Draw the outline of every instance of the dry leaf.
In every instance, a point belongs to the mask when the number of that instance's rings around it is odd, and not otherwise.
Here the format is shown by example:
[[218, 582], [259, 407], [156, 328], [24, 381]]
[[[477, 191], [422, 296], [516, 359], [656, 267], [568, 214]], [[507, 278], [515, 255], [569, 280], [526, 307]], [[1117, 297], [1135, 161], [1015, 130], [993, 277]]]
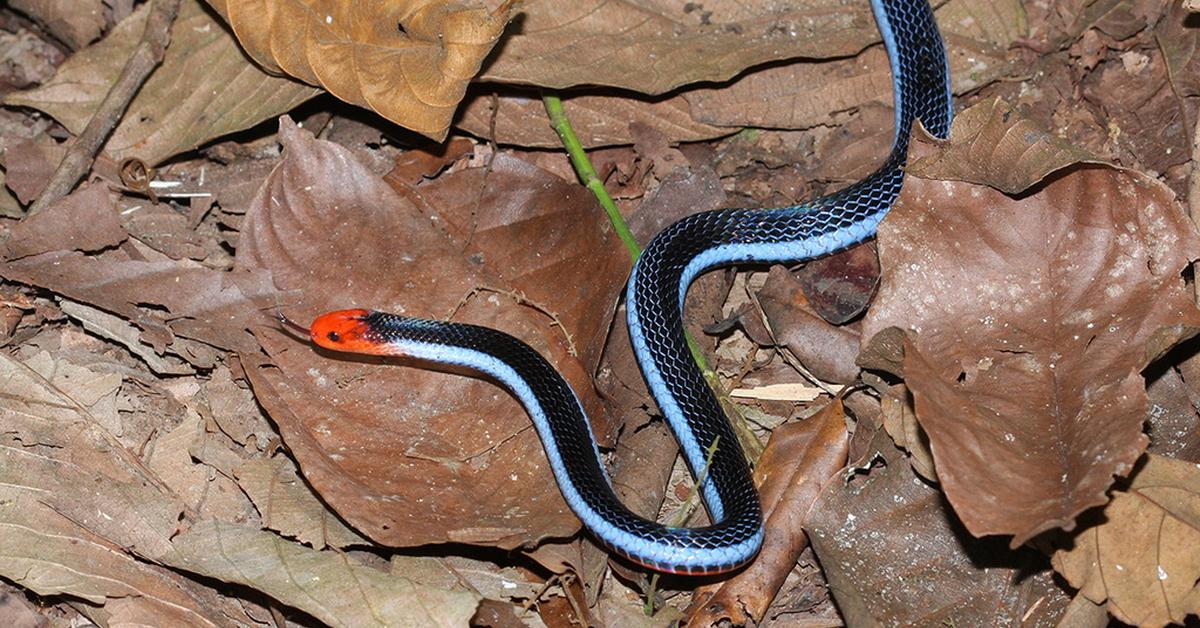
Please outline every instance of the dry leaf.
[[1169, 190], [1146, 175], [1103, 167], [1077, 168], [1056, 176], [1035, 192], [1016, 200], [986, 186], [909, 177], [897, 205], [878, 230], [884, 277], [879, 298], [864, 323], [864, 339], [892, 325], [905, 328], [903, 376], [914, 397], [917, 417], [929, 437], [939, 479], [956, 511], [973, 534], [1012, 534], [1014, 548], [1041, 531], [1072, 526], [1077, 513], [1107, 501], [1105, 492], [1115, 476], [1128, 473], [1148, 442], [1141, 429], [1148, 407], [1140, 370], [1200, 322], [1179, 273], [1200, 251], [1200, 241]]
[[945, 504], [944, 495], [917, 477], [883, 431], [876, 432], [867, 454], [855, 464], [856, 474], [829, 482], [814, 504], [805, 525], [843, 617], [848, 626], [995, 626], [1000, 625], [1053, 626], [1068, 600], [1055, 583], [1042, 557], [1029, 550], [1011, 551], [995, 540], [975, 539], [966, 533]]
[[845, 463], [848, 443], [845, 412], [841, 399], [835, 399], [813, 416], [802, 422], [785, 424], [775, 429], [763, 454], [756, 463], [755, 477], [764, 507], [766, 535], [761, 553], [749, 567], [707, 592], [698, 592], [688, 619], [688, 625], [712, 626], [725, 619], [738, 626], [760, 622], [808, 543], [808, 539], [802, 527], [812, 505], [825, 485]]
[[10, 228], [7, 240], [0, 244], [0, 259], [10, 260], [51, 251], [66, 250], [91, 252], [118, 245], [128, 237], [119, 220], [114, 202], [115, 195], [104, 184], [85, 184], [76, 193], [62, 199], [38, 214], [26, 218]]
[[105, 24], [103, 0], [10, 0], [11, 7], [30, 16], [71, 49], [79, 49], [99, 37]]
[[[647, 94], [662, 94], [684, 85], [703, 82], [723, 82], [753, 66], [786, 59], [823, 59], [852, 56], [880, 38], [867, 3], [845, 3], [834, 0], [808, 0], [797, 6], [771, 6], [722, 1], [699, 4], [653, 0], [589, 1], [570, 3], [534, 0], [521, 4], [522, 19], [482, 75], [483, 80], [561, 88], [582, 85], [608, 85]], [[983, 57], [1003, 50], [1026, 29], [1019, 3], [957, 0], [938, 8], [938, 17], [947, 32], [961, 34], [964, 46], [959, 53], [954, 36], [948, 36], [952, 56], [975, 57], [972, 69], [978, 76], [989, 72]]]
[[294, 466], [285, 457], [245, 461], [234, 469], [238, 484], [254, 502], [262, 518], [263, 526], [319, 550], [330, 546], [341, 549], [353, 545], [369, 545], [368, 541], [341, 522], [312, 492], [297, 475]]
[[1112, 500], [1104, 509], [1100, 523], [1081, 531], [1074, 539], [1074, 546], [1054, 554], [1054, 566], [1081, 593], [1097, 604], [1107, 602], [1107, 609], [1120, 620], [1140, 626], [1163, 626], [1169, 623], [1183, 623], [1188, 615], [1200, 614], [1200, 510], [1200, 467], [1188, 462], [1151, 455], [1139, 466], [1127, 485], [1114, 492]]
[[999, 99], [992, 99], [973, 106], [956, 115], [952, 124], [952, 140], [939, 140], [922, 133], [918, 134], [910, 153], [910, 163], [906, 170], [910, 175], [930, 179], [955, 180], [987, 184], [1010, 194], [1019, 194], [1051, 173], [1074, 163], [1103, 163], [1097, 158], [1040, 128], [1035, 122], [1019, 116], [1009, 104]]
[[286, 604], [302, 610], [328, 625], [338, 627], [384, 626], [455, 627], [465, 625], [474, 613], [479, 597], [471, 592], [433, 588], [362, 564], [342, 553], [314, 550], [286, 540], [272, 533], [207, 518], [173, 539], [174, 552], [164, 561], [177, 568], [211, 578], [250, 587]]
[[853, 329], [832, 325], [812, 312], [800, 282], [784, 267], [776, 266], [771, 268], [766, 282], [757, 295], [764, 315], [769, 322], [775, 339], [784, 346], [821, 380], [840, 383], [850, 383], [858, 377], [859, 367], [854, 363], [860, 342], [859, 334]]
[[441, 1], [396, 0], [389, 2], [336, 2], [329, 0], [312, 4], [290, 0], [208, 0], [229, 23], [248, 54], [267, 70], [284, 73], [314, 85], [319, 85], [342, 100], [374, 110], [387, 119], [440, 141], [444, 138], [459, 102], [509, 20], [512, 3], [505, 3], [491, 13], [486, 8]]
[[[41, 373], [0, 353], [0, 409], [0, 502], [24, 496], [43, 503], [78, 525], [118, 546], [152, 559], [169, 550], [169, 538], [174, 532], [183, 506], [109, 433], [86, 408], [114, 389], [108, 374], [97, 374], [79, 367], [66, 371], [67, 366], [40, 360]], [[63, 388], [75, 390], [80, 399], [67, 396]], [[59, 382], [50, 381], [58, 370]]]
[[[588, 376], [606, 323], [594, 313], [610, 306], [624, 276], [625, 254], [599, 225], [593, 198], [547, 174], [539, 175], [502, 162], [486, 179], [482, 168], [459, 174], [481, 186], [463, 185], [453, 191], [430, 186], [411, 193], [424, 210], [403, 199], [341, 147], [317, 140], [285, 120], [280, 130], [286, 153], [248, 214], [238, 253], [239, 266], [270, 269], [279, 288], [292, 291], [286, 313], [304, 322], [327, 310], [366, 307], [420, 316], [452, 319], [503, 329], [529, 342], [562, 372], [590, 410], [596, 406]], [[494, 544], [509, 548], [546, 538], [572, 535], [579, 525], [557, 492], [541, 444], [520, 404], [495, 383], [407, 364], [327, 353], [275, 331], [262, 328], [258, 334], [273, 363], [259, 363], [244, 355], [257, 397], [273, 416], [306, 478], [328, 504], [359, 531], [378, 543], [403, 546], [439, 542]], [[533, 283], [521, 286], [533, 305], [525, 305], [505, 292], [516, 292], [507, 279]], [[469, 246], [449, 238], [460, 231], [470, 235]], [[496, 210], [476, 214], [480, 197]], [[569, 355], [572, 344], [580, 350], [578, 359]]]
[[[315, 95], [318, 90], [291, 80], [270, 76], [246, 59], [230, 35], [197, 0], [184, 0], [172, 28], [171, 43], [161, 64], [141, 88], [103, 150], [117, 162], [133, 156], [153, 165], [221, 136], [253, 126], [289, 110]], [[51, 115], [75, 134], [80, 134], [123, 67], [142, 35], [149, 6], [145, 4], [111, 30], [103, 40], [77, 53], [63, 64], [50, 82], [35, 89], [8, 95], [3, 102], [32, 107]]]
[[65, 595], [103, 605], [105, 610], [124, 614], [138, 612], [154, 618], [153, 625], [225, 626], [229, 618], [241, 614], [231, 612], [232, 603], [164, 568], [134, 559], [106, 540], [43, 504], [35, 495], [26, 494], [0, 499], [0, 573], [15, 583], [44, 596]]

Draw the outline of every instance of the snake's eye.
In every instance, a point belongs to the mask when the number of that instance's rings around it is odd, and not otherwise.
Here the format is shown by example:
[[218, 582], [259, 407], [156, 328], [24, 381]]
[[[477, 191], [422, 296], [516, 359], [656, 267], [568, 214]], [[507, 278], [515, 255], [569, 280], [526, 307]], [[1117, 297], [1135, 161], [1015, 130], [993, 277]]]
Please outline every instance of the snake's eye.
[[341, 341], [340, 335], [335, 331], [329, 331], [327, 335], [328, 340], [335, 343]]

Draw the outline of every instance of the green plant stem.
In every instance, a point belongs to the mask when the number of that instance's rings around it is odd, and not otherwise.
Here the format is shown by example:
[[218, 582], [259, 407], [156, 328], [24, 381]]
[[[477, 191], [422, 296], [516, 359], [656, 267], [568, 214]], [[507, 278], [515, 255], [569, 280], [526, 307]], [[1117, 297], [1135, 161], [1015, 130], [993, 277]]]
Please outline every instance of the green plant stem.
[[565, 113], [561, 99], [555, 95], [544, 94], [542, 98], [553, 128], [560, 138], [567, 151], [575, 171], [585, 185], [595, 196], [607, 214], [617, 234], [625, 245], [634, 261], [640, 256], [641, 248], [632, 234], [612, 199], [607, 192], [589, 160]]

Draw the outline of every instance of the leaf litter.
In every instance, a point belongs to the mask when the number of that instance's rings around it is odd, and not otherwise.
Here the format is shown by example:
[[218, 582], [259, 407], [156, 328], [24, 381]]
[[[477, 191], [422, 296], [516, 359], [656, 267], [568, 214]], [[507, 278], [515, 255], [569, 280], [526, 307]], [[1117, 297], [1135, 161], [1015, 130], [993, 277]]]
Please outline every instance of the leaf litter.
[[[886, 61], [867, 7], [810, 3], [780, 11], [749, 4], [551, 3], [320, 5], [183, 2], [162, 67], [141, 87], [80, 190], [32, 217], [19, 209], [38, 196], [73, 135], [80, 134], [141, 36], [147, 9], [104, 4], [85, 19], [65, 20], [58, 3], [18, 2], [35, 21], [16, 41], [64, 43], [24, 46], [2, 94], [11, 109], [0, 125], [8, 198], [0, 225], [0, 439], [0, 574], [54, 620], [82, 614], [99, 625], [525, 625], [690, 623], [952, 625], [1100, 625], [1108, 615], [1142, 626], [1184, 622], [1198, 610], [1194, 551], [1197, 435], [1195, 327], [1188, 263], [1199, 256], [1195, 232], [1180, 210], [1191, 162], [1187, 140], [1198, 109], [1192, 68], [1199, 36], [1183, 8], [1134, 2], [1044, 7], [956, 0], [938, 6], [960, 102], [951, 141], [917, 138], [902, 199], [879, 231], [879, 258], [866, 246], [806, 266], [706, 276], [692, 289], [687, 320], [726, 389], [760, 391], [733, 404], [755, 441], [774, 435], [760, 462], [771, 543], [754, 566], [716, 586], [647, 576], [594, 547], [560, 499], [524, 410], [493, 382], [402, 362], [327, 355], [279, 331], [274, 310], [303, 323], [325, 310], [361, 306], [499, 327], [533, 344], [569, 379], [589, 411], [621, 497], [647, 517], [687, 510], [691, 492], [629, 352], [618, 299], [630, 261], [561, 153], [533, 88], [586, 87], [562, 92], [568, 113], [595, 159], [603, 180], [643, 242], [678, 217], [707, 208], [798, 202], [868, 174], [892, 138]], [[132, 189], [117, 174], [125, 157], [141, 159], [158, 188]], [[401, 125], [333, 108], [313, 84]], [[860, 380], [864, 385], [833, 401], [820, 392]], [[0, 605], [0, 619], [28, 617], [29, 609]], [[450, 140], [445, 150], [409, 132]], [[668, 607], [647, 618], [643, 600]]]

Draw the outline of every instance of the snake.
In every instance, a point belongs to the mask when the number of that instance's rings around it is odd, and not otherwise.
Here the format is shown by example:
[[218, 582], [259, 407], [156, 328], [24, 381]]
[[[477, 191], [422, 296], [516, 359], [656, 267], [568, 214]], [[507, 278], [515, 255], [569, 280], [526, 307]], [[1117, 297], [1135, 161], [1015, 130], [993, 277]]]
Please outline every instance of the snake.
[[702, 272], [719, 266], [797, 262], [828, 255], [870, 238], [898, 195], [903, 181], [911, 128], [916, 119], [935, 137], [947, 138], [953, 113], [947, 56], [932, 9], [926, 0], [871, 0], [871, 7], [889, 58], [894, 94], [894, 133], [891, 151], [882, 165], [869, 176], [836, 192], [802, 204], [780, 208], [722, 209], [691, 214], [655, 235], [635, 263], [626, 286], [626, 312], [633, 349], [651, 393], [675, 437], [712, 523], [701, 527], [674, 527], [634, 514], [615, 494], [585, 410], [570, 386], [546, 359], [523, 341], [495, 329], [456, 322], [424, 319], [365, 309], [338, 310], [320, 315], [303, 331], [320, 347], [339, 352], [405, 357], [425, 364], [463, 367], [485, 374], [505, 387], [522, 403], [536, 428], [563, 499], [599, 543], [631, 561], [657, 571], [690, 575], [718, 574], [738, 569], [756, 557], [765, 539], [763, 513], [749, 465], [731, 425], [689, 351], [683, 326], [683, 306], [689, 285]]

